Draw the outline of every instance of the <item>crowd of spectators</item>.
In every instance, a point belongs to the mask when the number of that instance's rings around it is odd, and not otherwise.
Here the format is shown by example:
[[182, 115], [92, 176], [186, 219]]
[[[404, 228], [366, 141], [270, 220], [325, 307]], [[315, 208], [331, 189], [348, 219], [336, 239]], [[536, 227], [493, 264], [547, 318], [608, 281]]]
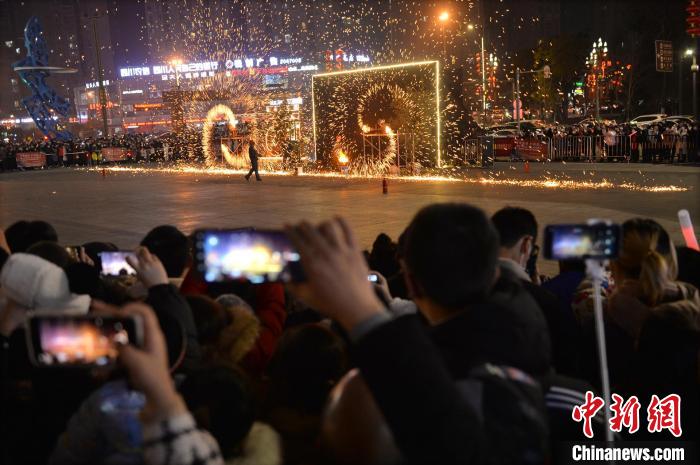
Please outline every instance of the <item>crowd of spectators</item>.
[[[602, 395], [592, 305], [595, 296], [582, 261], [560, 262], [560, 273], [547, 279], [532, 262], [541, 229], [531, 211], [506, 206], [489, 218], [480, 208], [455, 203], [429, 205], [417, 213], [397, 242], [381, 233], [369, 251], [362, 252], [349, 225], [339, 217], [316, 226], [305, 222], [285, 230], [300, 253], [305, 279], [294, 283], [205, 283], [194, 269], [191, 239], [173, 226], [158, 226], [146, 234], [130, 263], [136, 271], [136, 279], [101, 277], [99, 252], [118, 250], [114, 244], [97, 240], [77, 247], [44, 221], [18, 221], [0, 232], [0, 445], [1, 463], [231, 464], [558, 463], [562, 447], [586, 440], [581, 424], [572, 420], [573, 408], [584, 403], [587, 390]], [[700, 252], [674, 245], [665, 229], [653, 220], [633, 218], [623, 224], [620, 256], [611, 262], [603, 297], [612, 391], [626, 398], [635, 394], [643, 404], [653, 395], [681, 394], [682, 437], [647, 431], [645, 414], [637, 434], [617, 433], [618, 442], [646, 439], [696, 441], [700, 434]], [[25, 318], [31, 310], [60, 314], [130, 315], [142, 318], [145, 334], [143, 347], [121, 346], [117, 366], [97, 370], [38, 368], [29, 362]], [[591, 419], [595, 438], [603, 440], [606, 428], [601, 411]], [[370, 270], [379, 276], [376, 284], [367, 280]]]
[[[612, 121], [604, 121], [600, 123], [590, 121], [575, 125], [561, 125], [550, 127], [542, 132], [543, 137], [550, 141], [555, 141], [555, 148], [563, 141], [569, 145], [576, 143], [577, 139], [588, 139], [593, 142], [588, 144], [593, 152], [598, 148], [599, 156], [605, 156], [605, 151], [619, 157], [624, 157], [633, 162], [682, 162], [697, 161], [698, 141], [700, 134], [698, 123], [690, 120], [667, 121], [663, 120], [645, 125], [635, 125], [628, 123], [616, 123]], [[564, 153], [571, 147], [561, 147]], [[589, 154], [595, 158], [595, 152]]]
[[16, 142], [0, 142], [0, 171], [5, 171], [17, 169], [16, 154], [23, 152], [40, 152], [47, 155], [47, 166], [60, 165], [64, 166], [73, 165], [87, 165], [100, 163], [103, 159], [101, 153], [101, 149], [107, 147], [125, 148], [128, 159], [134, 161], [171, 160], [183, 158], [193, 159], [201, 155], [201, 148], [197, 149], [199, 142], [198, 134], [187, 132], [176, 138], [174, 134], [168, 133], [158, 135], [148, 134], [121, 134], [110, 137], [100, 137], [76, 138], [68, 142], [46, 139], [33, 139]]

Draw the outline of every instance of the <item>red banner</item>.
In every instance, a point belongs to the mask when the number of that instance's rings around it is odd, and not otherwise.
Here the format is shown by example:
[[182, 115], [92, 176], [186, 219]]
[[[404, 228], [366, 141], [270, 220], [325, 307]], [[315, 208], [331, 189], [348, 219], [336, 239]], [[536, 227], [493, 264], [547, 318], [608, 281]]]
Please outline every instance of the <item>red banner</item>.
[[539, 139], [527, 139], [517, 138], [515, 142], [515, 147], [520, 158], [527, 159], [543, 159], [547, 157], [547, 144]]
[[127, 149], [122, 147], [105, 147], [101, 149], [101, 153], [103, 161], [123, 161], [127, 160]]
[[17, 166], [25, 168], [36, 167], [44, 167], [46, 164], [46, 154], [39, 152], [21, 152], [16, 154], [16, 158]]

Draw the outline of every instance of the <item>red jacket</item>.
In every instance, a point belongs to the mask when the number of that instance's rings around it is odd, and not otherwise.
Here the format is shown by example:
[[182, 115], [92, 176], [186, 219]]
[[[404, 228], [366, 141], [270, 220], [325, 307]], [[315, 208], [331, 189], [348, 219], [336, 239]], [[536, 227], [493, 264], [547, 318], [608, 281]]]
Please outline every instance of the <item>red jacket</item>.
[[254, 346], [241, 362], [242, 368], [252, 376], [258, 377], [263, 374], [276, 348], [278, 340], [282, 334], [286, 319], [284, 288], [282, 284], [274, 283], [266, 283], [256, 287], [256, 301], [255, 312], [260, 322], [260, 334]]

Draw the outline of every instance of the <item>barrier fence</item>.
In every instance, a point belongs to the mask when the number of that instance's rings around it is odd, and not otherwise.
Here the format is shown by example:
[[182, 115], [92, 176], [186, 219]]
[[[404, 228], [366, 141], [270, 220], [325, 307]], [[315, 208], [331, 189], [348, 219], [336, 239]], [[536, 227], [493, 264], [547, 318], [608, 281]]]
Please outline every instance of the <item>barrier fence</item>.
[[[555, 136], [551, 138], [542, 137], [529, 139], [495, 138], [483, 137], [476, 139], [465, 139], [461, 151], [461, 158], [464, 163], [480, 163], [486, 157], [535, 160], [564, 161], [582, 161], [586, 162], [601, 161], [652, 162], [697, 162], [699, 145], [697, 137], [673, 135], [650, 136], [640, 143], [635, 136], [626, 135], [604, 136], [573, 136]], [[484, 139], [493, 139], [492, 148], [483, 142]]]

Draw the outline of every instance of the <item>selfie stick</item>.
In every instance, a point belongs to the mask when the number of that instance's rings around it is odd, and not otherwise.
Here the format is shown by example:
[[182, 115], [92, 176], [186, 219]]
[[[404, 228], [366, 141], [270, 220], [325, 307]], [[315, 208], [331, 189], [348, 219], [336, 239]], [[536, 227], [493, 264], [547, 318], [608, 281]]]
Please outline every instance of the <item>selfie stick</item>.
[[689, 212], [685, 209], [683, 209], [678, 211], [678, 216], [681, 228], [681, 231], [685, 241], [687, 247], [696, 251], [700, 251], [700, 247], [696, 236], [694, 232]]
[[[594, 312], [596, 335], [598, 350], [601, 380], [604, 402], [604, 413], [606, 440], [610, 445], [613, 441], [613, 432], [610, 428], [610, 416], [611, 394], [608, 365], [602, 302], [602, 283], [605, 276], [605, 267], [608, 260], [590, 259], [586, 259], [586, 269], [588, 277], [592, 280], [594, 291]], [[602, 222], [608, 224], [612, 224], [608, 221], [592, 220], [587, 224], [597, 224]]]

